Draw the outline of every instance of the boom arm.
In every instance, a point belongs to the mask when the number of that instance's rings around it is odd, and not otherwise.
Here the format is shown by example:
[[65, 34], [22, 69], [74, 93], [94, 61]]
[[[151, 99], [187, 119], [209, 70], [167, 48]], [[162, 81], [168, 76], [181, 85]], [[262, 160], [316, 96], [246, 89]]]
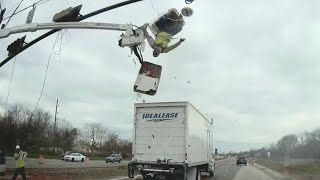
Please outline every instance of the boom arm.
[[0, 39], [5, 38], [13, 34], [21, 33], [26, 32], [34, 32], [38, 30], [55, 29], [98, 29], [105, 30], [124, 31], [125, 33], [120, 36], [119, 45], [121, 47], [128, 47], [132, 49], [134, 47], [132, 46], [143, 45], [144, 43], [144, 34], [142, 29], [133, 29], [133, 25], [131, 24], [120, 24], [108, 23], [86, 22], [58, 22], [56, 23], [33, 23], [16, 26], [11, 28], [1, 29], [0, 30]]
[[0, 39], [5, 38], [13, 34], [21, 33], [26, 32], [34, 32], [38, 30], [57, 29], [96, 29], [107, 30], [124, 31], [128, 31], [126, 30], [131, 29], [134, 27], [130, 24], [121, 24], [107, 23], [87, 22], [60, 22], [58, 23], [33, 23], [21, 25], [10, 28], [1, 29], [0, 32]]

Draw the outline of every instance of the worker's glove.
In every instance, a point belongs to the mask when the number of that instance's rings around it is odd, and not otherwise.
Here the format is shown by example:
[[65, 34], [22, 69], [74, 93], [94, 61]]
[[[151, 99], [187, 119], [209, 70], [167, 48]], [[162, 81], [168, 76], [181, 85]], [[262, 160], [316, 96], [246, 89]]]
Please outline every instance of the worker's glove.
[[180, 38], [179, 42], [184, 42], [185, 40], [185, 38]]

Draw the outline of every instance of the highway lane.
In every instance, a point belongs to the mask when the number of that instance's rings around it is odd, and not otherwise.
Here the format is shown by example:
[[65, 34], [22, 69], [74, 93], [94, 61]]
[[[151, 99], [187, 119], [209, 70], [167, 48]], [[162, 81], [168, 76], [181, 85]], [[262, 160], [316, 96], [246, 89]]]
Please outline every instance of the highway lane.
[[216, 166], [215, 173], [214, 177], [210, 177], [205, 173], [203, 174], [202, 179], [205, 180], [232, 180], [238, 172], [242, 166], [237, 166], [236, 163], [236, 159], [234, 158], [230, 158], [220, 161], [216, 162]]
[[[216, 164], [216, 168], [214, 177], [210, 177], [209, 174], [203, 173], [201, 179], [204, 180], [249, 180], [247, 179], [254, 180], [271, 180], [274, 178], [272, 178], [262, 171], [255, 167], [250, 164], [249, 163], [246, 167], [245, 165], [241, 165], [237, 166], [236, 163], [236, 159], [234, 158], [230, 158], [217, 162]], [[111, 178], [99, 179], [100, 180], [133, 180], [125, 177], [113, 177], [115, 178]]]
[[[242, 166], [236, 166], [235, 162], [237, 161], [233, 158], [229, 158], [231, 159], [222, 160], [216, 163], [216, 168], [214, 177], [209, 177], [209, 174], [203, 173], [202, 180], [232, 180], [237, 173], [241, 167]], [[122, 177], [117, 177], [113, 178], [106, 178], [106, 180], [131, 180], [133, 179]], [[98, 179], [101, 180], [103, 179]]]
[[[27, 169], [32, 168], [36, 168], [36, 169], [40, 168], [53, 169], [57, 169], [64, 168], [62, 169], [75, 168], [98, 168], [111, 167], [115, 167], [123, 165], [126, 166], [130, 162], [128, 161], [122, 161], [121, 164], [117, 163], [106, 163], [105, 161], [101, 160], [95, 160], [91, 161], [91, 160], [83, 162], [67, 162], [62, 160], [56, 159], [44, 159], [44, 163], [43, 164], [39, 164], [39, 159], [33, 158], [27, 158], [25, 162], [26, 164], [25, 168], [26, 167]], [[16, 161], [11, 157], [7, 157], [7, 161], [6, 164], [7, 168], [15, 168], [15, 165]]]

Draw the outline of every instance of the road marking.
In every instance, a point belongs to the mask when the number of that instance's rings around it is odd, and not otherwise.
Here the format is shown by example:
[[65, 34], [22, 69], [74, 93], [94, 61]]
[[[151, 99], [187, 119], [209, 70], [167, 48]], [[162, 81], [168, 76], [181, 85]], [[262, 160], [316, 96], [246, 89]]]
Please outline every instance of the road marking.
[[109, 179], [112, 180], [118, 180], [127, 179], [129, 177], [119, 177], [121, 178]]

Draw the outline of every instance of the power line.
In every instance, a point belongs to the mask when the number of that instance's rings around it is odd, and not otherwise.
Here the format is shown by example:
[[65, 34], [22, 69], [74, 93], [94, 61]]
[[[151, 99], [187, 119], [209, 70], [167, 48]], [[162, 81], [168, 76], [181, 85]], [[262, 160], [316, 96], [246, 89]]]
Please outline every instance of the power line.
[[24, 0], [21, 0], [17, 7], [16, 8], [13, 13], [9, 18], [4, 27], [6, 27], [8, 23], [9, 23], [11, 19], [14, 15], [14, 14], [20, 6], [21, 4]]
[[161, 14], [154, 8], [153, 0], [149, 0], [151, 1], [151, 5], [154, 11], [159, 15]]
[[6, 14], [8, 14], [20, 3], [18, 2], [9, 10], [8, 10]]
[[[37, 1], [37, 2], [22, 9], [14, 13], [13, 15], [16, 15], [28, 9], [37, 5], [40, 5], [50, 1], [51, 0], [41, 0]], [[5, 20], [9, 18], [10, 18], [10, 16], [3, 19], [4, 20]]]
[[53, 45], [48, 59], [44, 78], [42, 85], [41, 91], [35, 107], [33, 112], [32, 113], [31, 117], [36, 110], [42, 97], [42, 96], [44, 89], [47, 77], [49, 67], [52, 55], [54, 51], [54, 49], [56, 45], [59, 38], [59, 36], [61, 32], [60, 30], [59, 33], [58, 33]]
[[8, 100], [9, 98], [11, 87], [13, 76], [15, 68], [16, 60], [16, 59], [15, 57], [13, 66], [10, 79], [9, 86], [7, 94], [6, 102], [5, 107], [5, 111], [7, 111]]

